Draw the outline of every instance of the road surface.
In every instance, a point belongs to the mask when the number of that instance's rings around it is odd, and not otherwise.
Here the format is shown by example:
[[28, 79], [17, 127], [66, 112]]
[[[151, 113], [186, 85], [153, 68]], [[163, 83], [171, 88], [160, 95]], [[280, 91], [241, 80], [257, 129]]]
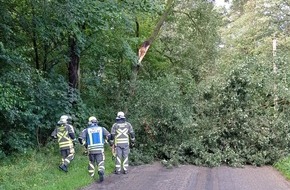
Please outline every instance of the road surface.
[[130, 173], [118, 175], [112, 174], [106, 177], [104, 181], [101, 183], [96, 182], [82, 189], [83, 190], [290, 190], [290, 182], [285, 179], [280, 173], [273, 168], [269, 166], [262, 167], [246, 166], [243, 168], [233, 168], [225, 166], [211, 168], [188, 165], [182, 165], [176, 168], [170, 169], [166, 169], [159, 163], [153, 163], [155, 164], [142, 166], [130, 167]]

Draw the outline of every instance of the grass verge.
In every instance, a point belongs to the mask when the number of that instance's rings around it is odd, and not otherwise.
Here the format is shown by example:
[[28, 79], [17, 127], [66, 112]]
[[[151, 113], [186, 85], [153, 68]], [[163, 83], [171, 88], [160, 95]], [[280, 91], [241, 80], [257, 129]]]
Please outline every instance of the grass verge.
[[274, 166], [278, 171], [282, 173], [282, 175], [286, 177], [289, 181], [290, 179], [290, 156], [289, 156], [287, 157], [286, 157], [280, 160], [276, 163], [275, 162]]
[[[91, 178], [88, 173], [88, 157], [83, 154], [84, 148], [77, 144], [75, 157], [69, 167], [69, 172], [66, 173], [58, 169], [61, 159], [58, 148], [54, 146], [50, 149], [46, 148], [39, 151], [31, 151], [27, 154], [10, 157], [5, 159], [0, 162], [0, 189], [11, 190], [29, 190], [68, 190], [79, 189], [91, 183], [96, 180], [98, 176], [96, 171], [95, 178]], [[112, 173], [114, 169], [114, 163], [111, 158], [112, 156], [110, 146], [105, 146], [105, 154], [106, 158], [105, 163], [106, 170], [104, 175], [106, 176]]]

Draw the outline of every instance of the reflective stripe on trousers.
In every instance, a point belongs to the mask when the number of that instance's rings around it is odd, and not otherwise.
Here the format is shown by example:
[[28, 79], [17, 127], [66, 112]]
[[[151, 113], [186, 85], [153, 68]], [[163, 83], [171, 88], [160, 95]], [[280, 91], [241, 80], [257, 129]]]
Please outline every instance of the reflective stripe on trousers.
[[69, 149], [60, 150], [61, 156], [62, 154], [62, 164], [66, 165], [67, 167], [74, 158], [74, 154], [75, 154], [74, 148], [71, 148]]
[[95, 167], [97, 164], [98, 170], [99, 171], [103, 171], [104, 173], [105, 169], [104, 163], [105, 157], [104, 153], [97, 153], [95, 154], [89, 154], [89, 160], [88, 171], [90, 176], [94, 176], [95, 171]]
[[128, 169], [129, 163], [128, 158], [129, 152], [130, 154], [130, 150], [129, 146], [125, 147], [126, 148], [122, 148], [118, 146], [116, 148], [116, 161], [115, 163], [116, 171], [121, 171], [122, 167], [124, 171], [127, 171]]

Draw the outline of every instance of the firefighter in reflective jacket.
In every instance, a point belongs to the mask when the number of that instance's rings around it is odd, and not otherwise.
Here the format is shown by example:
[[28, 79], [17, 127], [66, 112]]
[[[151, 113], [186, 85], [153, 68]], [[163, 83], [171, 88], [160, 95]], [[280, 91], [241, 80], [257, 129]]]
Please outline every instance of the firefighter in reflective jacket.
[[105, 167], [104, 161], [105, 161], [104, 149], [105, 139], [106, 141], [110, 137], [110, 133], [103, 127], [99, 126], [96, 117], [92, 116], [89, 119], [89, 126], [84, 130], [82, 132], [79, 138], [78, 138], [80, 143], [85, 146], [87, 146], [89, 161], [88, 170], [89, 174], [93, 177], [95, 173], [95, 166], [96, 164], [98, 168], [99, 180], [101, 183], [104, 179]]
[[132, 125], [128, 122], [126, 120], [125, 116], [123, 112], [118, 112], [117, 115], [116, 119], [116, 123], [114, 123], [111, 129], [111, 139], [110, 144], [115, 151], [116, 156], [115, 161], [115, 172], [116, 174], [120, 174], [123, 167], [123, 173], [126, 174], [128, 173], [128, 169], [129, 163], [128, 158], [130, 151], [130, 144], [132, 148], [133, 147], [135, 142], [135, 136]]
[[60, 119], [57, 124], [57, 126], [51, 135], [52, 137], [58, 140], [59, 147], [60, 149], [60, 153], [62, 157], [62, 162], [60, 166], [59, 164], [59, 168], [63, 171], [67, 172], [68, 170], [68, 166], [70, 163], [74, 158], [75, 151], [74, 148], [75, 132], [73, 126], [67, 122], [71, 119], [69, 116], [63, 115]]

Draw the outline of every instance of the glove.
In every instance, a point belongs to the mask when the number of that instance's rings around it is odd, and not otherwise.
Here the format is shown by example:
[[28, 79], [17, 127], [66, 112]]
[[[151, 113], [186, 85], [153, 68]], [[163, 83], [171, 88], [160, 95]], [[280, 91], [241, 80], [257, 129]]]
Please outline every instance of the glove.
[[131, 142], [130, 147], [131, 148], [135, 147], [135, 142]]
[[74, 147], [76, 144], [76, 139], [74, 139], [72, 140]]
[[112, 147], [114, 143], [114, 142], [110, 140], [109, 143], [110, 146]]
[[81, 145], [83, 145], [83, 141], [82, 138], [79, 137], [78, 140]]

